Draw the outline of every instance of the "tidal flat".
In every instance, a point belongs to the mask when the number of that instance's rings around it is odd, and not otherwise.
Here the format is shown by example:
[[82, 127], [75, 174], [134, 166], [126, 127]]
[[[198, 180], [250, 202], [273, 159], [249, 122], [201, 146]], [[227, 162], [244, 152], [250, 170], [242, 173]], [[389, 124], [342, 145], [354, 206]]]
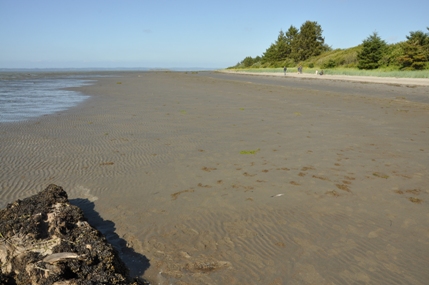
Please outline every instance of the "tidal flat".
[[62, 186], [71, 199], [81, 199], [81, 208], [98, 214], [88, 218], [120, 252], [132, 273], [157, 284], [426, 284], [429, 275], [429, 87], [291, 78], [280, 78], [207, 72], [116, 72], [108, 77], [94, 77], [92, 85], [71, 89], [90, 96], [84, 103], [63, 111], [21, 122], [0, 124], [0, 206], [37, 193], [52, 183]]

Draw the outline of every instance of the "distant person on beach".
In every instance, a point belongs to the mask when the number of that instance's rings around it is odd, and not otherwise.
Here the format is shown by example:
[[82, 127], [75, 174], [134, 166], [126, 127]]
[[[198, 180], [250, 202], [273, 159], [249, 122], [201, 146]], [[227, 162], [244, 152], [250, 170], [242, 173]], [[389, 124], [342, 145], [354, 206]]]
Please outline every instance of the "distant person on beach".
[[287, 67], [285, 65], [284, 70], [284, 75], [286, 75], [287, 71]]

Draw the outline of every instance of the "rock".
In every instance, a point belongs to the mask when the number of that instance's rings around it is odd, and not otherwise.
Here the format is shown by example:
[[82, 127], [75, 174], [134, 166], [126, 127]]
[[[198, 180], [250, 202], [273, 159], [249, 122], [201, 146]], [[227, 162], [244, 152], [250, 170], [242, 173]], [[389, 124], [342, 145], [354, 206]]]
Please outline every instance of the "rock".
[[43, 191], [31, 197], [7, 205], [6, 209], [0, 211], [0, 284], [33, 285], [53, 285], [68, 284], [72, 285], [95, 284], [115, 284], [119, 285], [132, 284], [150, 284], [140, 279], [130, 280], [129, 272], [124, 263], [119, 257], [118, 253], [107, 241], [100, 232], [89, 225], [80, 208], [69, 203], [67, 194], [61, 187], [51, 184]]

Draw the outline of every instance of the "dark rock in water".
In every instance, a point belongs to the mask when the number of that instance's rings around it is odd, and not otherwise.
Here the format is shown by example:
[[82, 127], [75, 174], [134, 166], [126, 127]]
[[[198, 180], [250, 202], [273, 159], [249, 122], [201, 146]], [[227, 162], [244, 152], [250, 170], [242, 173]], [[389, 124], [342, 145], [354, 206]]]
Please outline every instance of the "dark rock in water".
[[52, 285], [79, 284], [116, 284], [120, 285], [131, 284], [150, 284], [143, 280], [130, 280], [128, 270], [116, 251], [106, 240], [99, 231], [91, 227], [86, 220], [81, 209], [69, 203], [67, 194], [61, 187], [54, 185], [49, 185], [45, 190], [31, 197], [9, 204], [4, 210], [0, 210], [0, 284], [22, 285], [35, 284]]

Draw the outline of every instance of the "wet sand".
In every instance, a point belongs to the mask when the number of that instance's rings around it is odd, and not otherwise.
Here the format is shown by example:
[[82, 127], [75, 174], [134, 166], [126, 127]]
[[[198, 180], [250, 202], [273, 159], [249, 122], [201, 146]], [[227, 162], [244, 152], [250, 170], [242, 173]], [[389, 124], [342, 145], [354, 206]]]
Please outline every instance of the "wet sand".
[[[285, 86], [251, 76], [237, 78], [233, 75], [210, 73], [132, 72], [113, 78], [97, 78], [95, 85], [78, 88], [92, 97], [76, 108], [27, 122], [0, 125], [0, 203], [3, 208], [8, 202], [34, 194], [52, 183], [61, 185], [72, 199], [86, 199], [104, 221], [98, 225], [114, 230], [116, 236], [106, 235], [117, 246], [132, 247], [137, 253], [121, 252], [135, 274], [141, 274], [155, 284], [426, 284], [429, 274], [429, 104], [423, 99], [429, 96], [429, 87], [413, 87], [331, 81], [328, 89], [309, 81], [299, 86], [292, 78]], [[150, 266], [146, 269], [143, 256], [149, 260]]]

